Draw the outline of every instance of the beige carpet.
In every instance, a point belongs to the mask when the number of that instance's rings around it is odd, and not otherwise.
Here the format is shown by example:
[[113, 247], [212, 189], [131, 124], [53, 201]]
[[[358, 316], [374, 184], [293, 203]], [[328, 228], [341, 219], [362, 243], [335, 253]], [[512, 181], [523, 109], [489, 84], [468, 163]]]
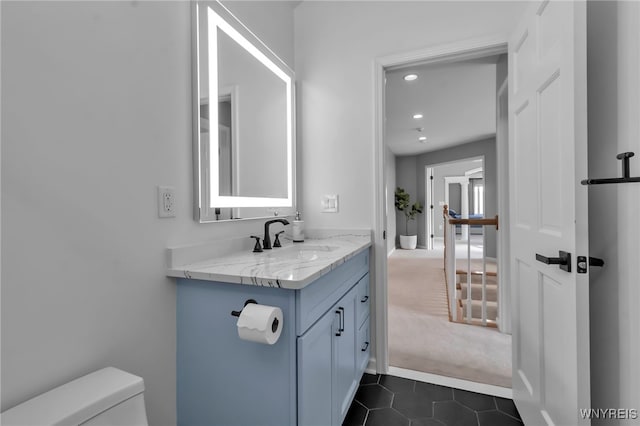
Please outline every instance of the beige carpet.
[[389, 341], [390, 366], [398, 367], [511, 388], [511, 336], [501, 333], [496, 329], [452, 323], [448, 321], [448, 314], [442, 258], [417, 257], [414, 252], [408, 257], [403, 257], [402, 251], [397, 251], [388, 259]]

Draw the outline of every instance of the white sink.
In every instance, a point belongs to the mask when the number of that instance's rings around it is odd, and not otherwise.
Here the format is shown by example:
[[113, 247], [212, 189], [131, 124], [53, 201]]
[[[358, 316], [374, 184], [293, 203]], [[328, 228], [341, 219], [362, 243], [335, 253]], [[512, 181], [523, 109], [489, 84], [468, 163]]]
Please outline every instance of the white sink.
[[330, 252], [335, 250], [339, 248], [337, 246], [325, 245], [302, 245], [298, 246], [294, 245], [295, 246], [291, 246], [291, 249], [296, 249], [300, 251], [309, 251]]
[[302, 260], [315, 260], [324, 253], [328, 253], [337, 250], [339, 246], [323, 245], [314, 245], [294, 244], [294, 245], [278, 248], [274, 248], [265, 252], [269, 258], [277, 260], [295, 259]]

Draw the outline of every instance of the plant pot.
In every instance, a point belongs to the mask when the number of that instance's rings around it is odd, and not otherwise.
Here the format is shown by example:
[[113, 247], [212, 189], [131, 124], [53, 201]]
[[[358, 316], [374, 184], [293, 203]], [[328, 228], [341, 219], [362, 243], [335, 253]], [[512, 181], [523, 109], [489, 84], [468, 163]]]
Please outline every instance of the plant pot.
[[407, 249], [412, 250], [416, 248], [417, 246], [417, 235], [410, 235], [408, 236], [404, 235], [400, 235], [400, 247], [403, 249]]

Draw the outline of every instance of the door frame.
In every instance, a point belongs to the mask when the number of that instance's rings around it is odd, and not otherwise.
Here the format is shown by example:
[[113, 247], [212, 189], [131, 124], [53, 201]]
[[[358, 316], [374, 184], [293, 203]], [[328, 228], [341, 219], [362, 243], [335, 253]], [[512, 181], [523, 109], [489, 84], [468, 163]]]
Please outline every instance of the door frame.
[[[497, 90], [496, 109], [496, 143], [497, 179], [499, 223], [500, 229], [508, 230], [510, 222], [508, 213], [509, 209], [509, 176], [508, 172], [509, 160], [508, 127], [508, 77]], [[512, 327], [511, 286], [507, 285], [498, 285], [498, 298], [499, 308], [497, 322], [499, 330], [511, 335]], [[510, 262], [508, 258], [510, 251], [510, 239], [507, 232], [497, 232], [497, 257], [502, 260], [507, 259], [498, 263], [498, 278], [503, 277], [502, 284], [510, 275]], [[506, 128], [501, 126], [506, 122]], [[500, 103], [505, 100], [505, 104]]]
[[[498, 34], [492, 36], [465, 40], [433, 46], [418, 50], [379, 57], [374, 60], [374, 138], [375, 142], [374, 155], [374, 219], [373, 245], [374, 259], [374, 306], [375, 304], [373, 331], [375, 345], [370, 367], [380, 374], [387, 374], [389, 370], [388, 339], [388, 306], [386, 229], [387, 229], [385, 196], [386, 184], [385, 161], [385, 69], [418, 63], [423, 64], [462, 60], [507, 53], [508, 34]], [[508, 211], [498, 211], [500, 217], [506, 217]], [[503, 165], [497, 163], [498, 169]]]
[[[439, 166], [460, 162], [470, 161], [480, 159], [483, 165], [481, 169], [483, 169], [486, 162], [483, 154], [478, 156], [461, 158], [456, 160], [443, 162], [424, 165], [425, 173], [425, 206], [433, 205], [434, 209], [428, 209], [427, 212], [433, 211], [431, 215], [427, 214], [425, 218], [425, 228], [426, 230], [425, 239], [428, 243], [427, 246], [427, 250], [434, 250], [433, 238], [430, 238], [430, 234], [437, 232], [436, 229], [436, 215], [441, 215], [443, 204], [436, 205], [433, 203], [438, 202], [449, 205], [448, 192], [448, 185], [445, 183], [445, 190], [444, 201], [440, 200], [435, 200], [435, 185], [434, 180], [429, 178], [431, 177]], [[435, 212], [437, 208], [438, 213]]]

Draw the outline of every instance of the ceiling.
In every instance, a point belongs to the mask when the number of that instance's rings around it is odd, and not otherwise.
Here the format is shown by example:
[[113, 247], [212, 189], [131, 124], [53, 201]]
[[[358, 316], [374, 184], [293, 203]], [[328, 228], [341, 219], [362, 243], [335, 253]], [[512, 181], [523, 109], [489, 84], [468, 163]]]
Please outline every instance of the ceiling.
[[[399, 156], [414, 155], [474, 141], [478, 141], [496, 135], [496, 64], [498, 55], [455, 62], [408, 66], [386, 71], [385, 111], [386, 115], [386, 144], [394, 154]], [[418, 74], [418, 80], [407, 82], [402, 78], [409, 73]], [[415, 113], [422, 113], [424, 118], [418, 119], [412, 118]], [[426, 136], [427, 140], [423, 143], [418, 141], [418, 136]]]

